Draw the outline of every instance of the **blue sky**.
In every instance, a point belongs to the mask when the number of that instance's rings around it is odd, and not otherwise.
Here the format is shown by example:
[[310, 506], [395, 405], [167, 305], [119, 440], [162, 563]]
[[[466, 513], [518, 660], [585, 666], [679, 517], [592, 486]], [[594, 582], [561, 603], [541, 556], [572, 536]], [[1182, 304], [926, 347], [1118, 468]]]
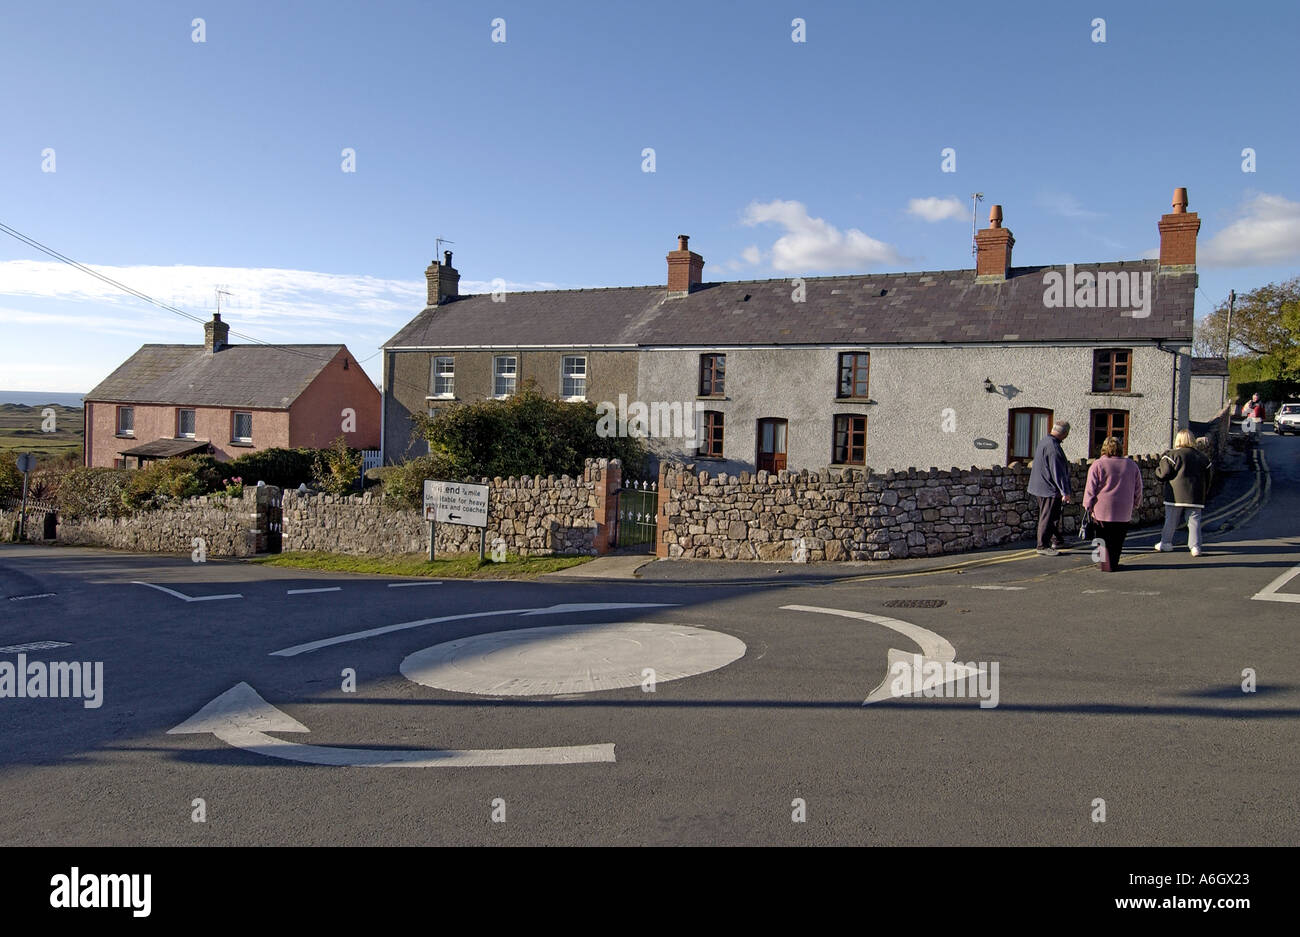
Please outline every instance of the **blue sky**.
[[[1199, 316], [1228, 294], [1296, 275], [1300, 260], [1300, 123], [1294, 118], [1300, 3], [977, 2], [878, 4], [797, 2], [603, 3], [199, 3], [9, 3], [0, 20], [1, 222], [121, 281], [207, 318], [216, 285], [228, 290], [232, 328], [271, 342], [346, 342], [378, 380], [377, 347], [420, 309], [436, 236], [452, 239], [464, 293], [501, 278], [512, 289], [661, 284], [679, 232], [706, 258], [705, 280], [970, 267], [970, 192], [1003, 206], [1018, 265], [1142, 258], [1158, 247], [1156, 222], [1181, 184], [1201, 218]], [[110, 289], [4, 235], [0, 242], [0, 389], [85, 392], [144, 342], [199, 342], [199, 326]], [[944, 147], [956, 149], [956, 173], [941, 172]], [[1256, 172], [1242, 172], [1243, 148], [1256, 150]], [[806, 43], [791, 41], [794, 18], [806, 21]], [[342, 172], [343, 148], [355, 149], [355, 172]], [[203, 17], [206, 42], [193, 42], [193, 18]], [[1092, 42], [1095, 18], [1105, 19], [1105, 43]], [[491, 41], [496, 17], [505, 20], [505, 42]], [[643, 172], [644, 148], [654, 148], [655, 172]]]

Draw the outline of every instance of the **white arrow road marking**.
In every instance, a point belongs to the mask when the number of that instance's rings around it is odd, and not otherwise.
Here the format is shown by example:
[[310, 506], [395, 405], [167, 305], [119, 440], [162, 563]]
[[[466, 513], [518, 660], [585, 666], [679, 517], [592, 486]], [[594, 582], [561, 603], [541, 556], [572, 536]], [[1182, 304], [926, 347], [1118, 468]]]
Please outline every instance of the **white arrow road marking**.
[[70, 646], [68, 642], [48, 641], [39, 641], [22, 644], [0, 647], [0, 653], [13, 653], [36, 650], [44, 650], [53, 649]]
[[231, 746], [265, 756], [315, 765], [369, 767], [483, 767], [611, 762], [616, 761], [613, 743], [562, 747], [482, 750], [384, 750], [343, 748], [302, 744], [273, 738], [266, 733], [310, 732], [304, 725], [265, 701], [247, 682], [241, 682], [207, 704], [194, 715], [166, 734], [212, 734]]
[[1300, 564], [1290, 570], [1281, 574], [1260, 591], [1250, 598], [1254, 600], [1300, 603], [1300, 594], [1284, 594], [1277, 591], [1286, 583], [1300, 574]]
[[187, 602], [195, 602], [242, 598], [242, 594], [229, 594], [202, 596], [192, 597], [171, 589], [166, 588], [162, 586], [139, 581], [133, 581], [133, 583], [155, 589]]
[[507, 609], [460, 614], [423, 619], [375, 628], [293, 646], [271, 652], [269, 656], [289, 657], [318, 650], [322, 648], [437, 623], [476, 618], [518, 614], [525, 615], [544, 615], [597, 610], [663, 607], [673, 607], [676, 603], [593, 603], [583, 604], [558, 605], [542, 608]]
[[[916, 695], [925, 689], [938, 687], [951, 682], [964, 681], [985, 671], [954, 662], [956, 654], [954, 646], [939, 634], [907, 621], [850, 610], [789, 604], [781, 609], [833, 615], [872, 622], [893, 630], [913, 640], [922, 650], [921, 672], [926, 673], [925, 663], [939, 664], [910, 695]], [[890, 648], [887, 655], [888, 673], [893, 673], [895, 666], [904, 662], [911, 670], [916, 654]], [[896, 698], [889, 689], [890, 679], [888, 674], [881, 683], [864, 701], [864, 706], [874, 702]]]

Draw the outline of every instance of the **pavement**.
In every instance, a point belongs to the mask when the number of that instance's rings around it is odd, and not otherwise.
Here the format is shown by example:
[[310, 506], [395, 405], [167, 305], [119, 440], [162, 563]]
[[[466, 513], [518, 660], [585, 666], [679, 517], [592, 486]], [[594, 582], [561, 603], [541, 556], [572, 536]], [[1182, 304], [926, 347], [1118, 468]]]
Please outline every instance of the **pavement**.
[[[1135, 537], [1120, 573], [1100, 573], [1082, 551], [1045, 558], [1023, 549], [842, 569], [734, 570], [732, 580], [690, 564], [653, 563], [614, 578], [426, 582], [71, 548], [0, 546], [0, 843], [11, 845], [836, 844], [1293, 845], [1300, 814], [1294, 747], [1300, 714], [1296, 626], [1300, 611], [1300, 438], [1264, 436], [1258, 490], [1242, 487], [1235, 512], [1211, 526], [1205, 555], [1153, 553]], [[4, 664], [102, 664], [101, 706], [77, 698], [4, 695]], [[918, 695], [898, 695], [898, 681], [915, 677]]]

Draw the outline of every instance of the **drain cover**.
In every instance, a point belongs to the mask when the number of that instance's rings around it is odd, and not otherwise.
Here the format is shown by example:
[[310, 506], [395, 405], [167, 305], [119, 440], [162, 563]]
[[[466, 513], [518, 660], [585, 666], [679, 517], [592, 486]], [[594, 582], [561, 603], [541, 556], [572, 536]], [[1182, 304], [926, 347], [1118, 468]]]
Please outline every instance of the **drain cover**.
[[894, 599], [883, 602], [884, 607], [897, 608], [937, 608], [945, 606], [947, 604], [946, 600], [940, 599]]

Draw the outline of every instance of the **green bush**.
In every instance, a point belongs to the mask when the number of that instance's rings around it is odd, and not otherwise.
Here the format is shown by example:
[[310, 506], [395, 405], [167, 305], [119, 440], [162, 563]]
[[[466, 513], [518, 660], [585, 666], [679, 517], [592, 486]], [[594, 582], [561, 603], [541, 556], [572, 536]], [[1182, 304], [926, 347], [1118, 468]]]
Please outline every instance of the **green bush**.
[[74, 468], [64, 476], [59, 486], [56, 501], [60, 516], [67, 519], [102, 517], [120, 517], [130, 512], [125, 496], [130, 489], [133, 470], [105, 468], [82, 468]]
[[254, 486], [260, 481], [283, 488], [295, 488], [304, 483], [310, 485], [314, 483], [314, 472], [318, 450], [306, 449], [268, 448], [243, 455], [225, 464], [226, 478], [241, 476], [245, 486]]
[[381, 476], [383, 485], [383, 502], [385, 506], [399, 509], [423, 507], [423, 484], [426, 479], [449, 479], [454, 477], [445, 461], [435, 456], [421, 456], [395, 466], [385, 467]]
[[17, 469], [15, 453], [10, 452], [0, 452], [0, 498], [21, 497], [23, 478], [22, 473]]
[[206, 494], [223, 489], [224, 482], [215, 462], [203, 462], [201, 457], [183, 457], [155, 461], [133, 472], [128, 487], [123, 496], [126, 507], [133, 511], [156, 506], [161, 500], [169, 498], [176, 499]]
[[319, 450], [316, 454], [313, 470], [313, 479], [317, 487], [332, 494], [346, 494], [356, 487], [361, 473], [362, 459], [361, 452], [347, 448], [344, 435], [339, 435], [328, 449]]
[[586, 458], [617, 458], [622, 461], [625, 474], [636, 475], [644, 465], [647, 450], [641, 438], [598, 435], [596, 430], [599, 419], [596, 405], [591, 402], [568, 402], [548, 397], [527, 385], [520, 392], [504, 400], [485, 400], [469, 404], [451, 406], [434, 419], [417, 413], [413, 418], [417, 433], [428, 441], [431, 453], [445, 463], [447, 478], [581, 474]]

